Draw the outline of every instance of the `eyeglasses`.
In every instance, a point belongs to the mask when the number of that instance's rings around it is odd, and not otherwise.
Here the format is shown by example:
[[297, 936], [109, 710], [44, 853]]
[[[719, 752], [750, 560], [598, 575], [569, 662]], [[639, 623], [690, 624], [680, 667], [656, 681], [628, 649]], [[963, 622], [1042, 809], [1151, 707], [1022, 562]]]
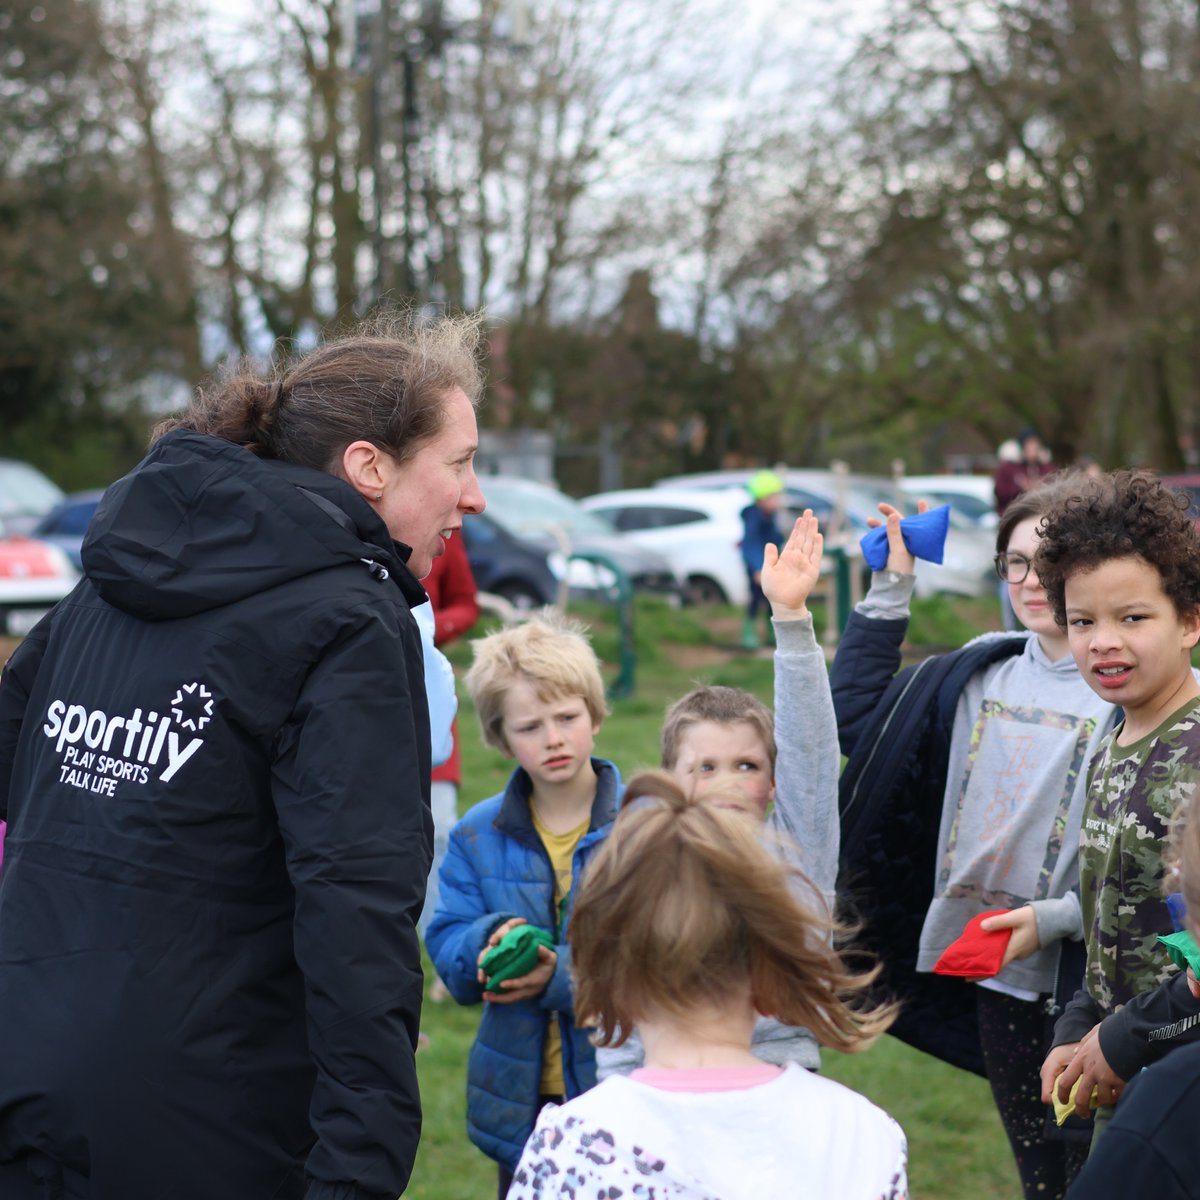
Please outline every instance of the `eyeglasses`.
[[1022, 555], [1014, 553], [996, 554], [994, 561], [996, 571], [1000, 579], [1009, 583], [1016, 584], [1023, 583], [1028, 576], [1032, 567], [1032, 560]]

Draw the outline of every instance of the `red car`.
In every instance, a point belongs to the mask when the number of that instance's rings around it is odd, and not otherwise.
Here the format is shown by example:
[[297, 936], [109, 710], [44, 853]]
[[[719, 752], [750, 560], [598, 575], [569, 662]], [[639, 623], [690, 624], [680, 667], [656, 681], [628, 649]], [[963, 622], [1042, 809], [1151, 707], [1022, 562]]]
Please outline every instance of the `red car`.
[[71, 591], [78, 579], [78, 575], [65, 553], [57, 547], [31, 538], [19, 537], [0, 537], [0, 634], [15, 637], [24, 636], [51, 607]]

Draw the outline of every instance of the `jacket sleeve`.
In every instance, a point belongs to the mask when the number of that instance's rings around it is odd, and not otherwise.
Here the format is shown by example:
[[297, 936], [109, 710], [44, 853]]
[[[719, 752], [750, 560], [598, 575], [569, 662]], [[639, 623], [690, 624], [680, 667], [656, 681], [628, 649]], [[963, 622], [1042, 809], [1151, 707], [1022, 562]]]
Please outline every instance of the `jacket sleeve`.
[[[830, 683], [841, 752], [849, 758], [869, 724], [875, 711], [901, 664], [901, 647], [908, 628], [907, 600], [916, 576], [898, 576], [890, 571], [874, 574], [868, 595], [851, 614], [839, 642], [830, 673]], [[895, 613], [884, 617], [875, 613]]]
[[571, 968], [572, 958], [570, 946], [564, 941], [554, 947], [556, 954], [556, 961], [553, 974], [538, 999], [540, 1006], [548, 1010], [568, 1014], [574, 1019], [574, 995], [572, 985]]
[[26, 714], [29, 697], [49, 639], [50, 618], [44, 618], [21, 643], [10, 657], [0, 677], [0, 820], [7, 820], [9, 807], [9, 794], [19, 738]]
[[1080, 900], [1077, 888], [1073, 888], [1061, 897], [1030, 901], [1029, 905], [1034, 911], [1035, 921], [1039, 944], [1043, 948], [1065, 938], [1075, 941], [1082, 939], [1083, 929]]
[[776, 621], [775, 686], [776, 798], [768, 827], [783, 836], [799, 853], [798, 864], [818, 889], [832, 912], [839, 857], [840, 827], [838, 808], [838, 779], [840, 767], [836, 722], [824, 654], [815, 640], [811, 616], [802, 620]]
[[1055, 1025], [1052, 1041], [1052, 1047], [1076, 1042], [1080, 1040], [1101, 1021], [1103, 1015], [1099, 1006], [1085, 990], [1081, 988], [1068, 1003]]
[[[1106, 1200], [1139, 1196], [1152, 1197], [1156, 1200], [1190, 1200], [1195, 1194], [1195, 1179], [1181, 1172], [1177, 1155], [1170, 1152], [1178, 1147], [1153, 1141], [1140, 1131], [1123, 1124], [1116, 1124], [1107, 1129], [1103, 1138], [1089, 1154], [1071, 1189], [1071, 1195]], [[1132, 1101], [1128, 1090], [1122, 1098], [1120, 1112]], [[1152, 1091], [1152, 1083], [1138, 1085]]]
[[755, 557], [757, 550], [759, 537], [758, 524], [756, 520], [757, 509], [747, 507], [742, 514], [742, 537], [739, 543], [739, 549], [743, 563], [748, 571], [753, 572], [760, 570], [762, 565], [762, 558], [756, 564]]
[[1186, 972], [1180, 971], [1151, 991], [1136, 995], [1131, 1001], [1104, 1019], [1099, 1029], [1100, 1048], [1113, 1071], [1128, 1082], [1142, 1069], [1182, 1045], [1200, 1040], [1200, 1001], [1192, 996], [1187, 984]]
[[480, 1003], [483, 998], [483, 986], [477, 978], [479, 956], [493, 930], [510, 918], [523, 915], [515, 912], [491, 910], [486, 903], [479, 872], [472, 850], [480, 844], [475, 832], [464, 819], [452, 829], [446, 854], [439, 873], [439, 893], [438, 906], [426, 931], [426, 944], [439, 976], [457, 1002], [464, 1005]]
[[415, 923], [422, 905], [432, 851], [432, 822], [428, 806], [429, 738], [422, 684], [416, 631], [388, 628], [383, 614], [363, 613], [311, 670], [275, 746], [272, 792], [295, 896], [294, 949], [305, 983], [308, 1041], [317, 1074], [309, 1114], [316, 1141], [307, 1161], [308, 1200], [348, 1200], [399, 1195], [408, 1182], [420, 1135], [421, 1116], [414, 1055], [419, 1025], [422, 977]]
[[435, 645], [440, 646], [468, 632], [478, 620], [480, 613], [477, 597], [477, 587], [460, 533], [449, 542], [446, 550], [447, 565], [439, 580], [438, 594], [434, 603], [436, 624]]

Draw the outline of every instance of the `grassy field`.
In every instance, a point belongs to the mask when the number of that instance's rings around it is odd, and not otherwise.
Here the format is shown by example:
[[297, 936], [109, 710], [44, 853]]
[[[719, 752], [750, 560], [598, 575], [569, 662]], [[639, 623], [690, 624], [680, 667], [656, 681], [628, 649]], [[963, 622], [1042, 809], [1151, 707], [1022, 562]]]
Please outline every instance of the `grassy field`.
[[[852, 1057], [825, 1051], [823, 1071], [871, 1098], [898, 1118], [909, 1135], [911, 1194], [919, 1200], [1018, 1200], [1020, 1192], [1004, 1135], [985, 1082], [914, 1051], [889, 1037], [868, 1051]], [[730, 610], [678, 610], [639, 604], [635, 626], [638, 655], [637, 689], [633, 698], [616, 703], [597, 740], [597, 753], [616, 761], [626, 776], [639, 767], [656, 764], [659, 721], [665, 705], [699, 681], [745, 687], [771, 702], [773, 675], [769, 656], [745, 655], [735, 649], [741, 618]], [[428, 1042], [417, 1054], [425, 1109], [425, 1130], [408, 1196], [418, 1200], [485, 1200], [495, 1194], [495, 1166], [470, 1144], [465, 1133], [465, 1064], [479, 1009], [463, 1009], [450, 1001], [426, 1004], [422, 1023]], [[961, 601], [941, 597], [915, 604], [911, 633], [914, 655], [956, 645], [982, 629], [999, 628], [998, 607], [993, 600]], [[464, 696], [461, 724], [464, 769], [463, 806], [501, 789], [511, 769], [506, 760], [481, 745], [469, 704]], [[583, 615], [592, 623], [596, 648], [606, 663], [617, 663], [617, 641], [606, 612], [594, 608]], [[470, 661], [469, 646], [454, 646], [452, 656], [460, 666]]]

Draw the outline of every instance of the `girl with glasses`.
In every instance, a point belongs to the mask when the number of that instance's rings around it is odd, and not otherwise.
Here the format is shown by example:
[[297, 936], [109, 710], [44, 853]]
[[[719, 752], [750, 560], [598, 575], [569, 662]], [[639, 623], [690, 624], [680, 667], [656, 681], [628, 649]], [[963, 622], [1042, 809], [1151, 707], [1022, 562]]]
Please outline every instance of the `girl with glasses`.
[[[1024, 635], [991, 634], [897, 675], [914, 581], [914, 561], [901, 539], [899, 511], [881, 504], [888, 531], [889, 559], [850, 620], [837, 652], [831, 678], [842, 751], [848, 759], [841, 786], [843, 862], [839, 883], [851, 892], [867, 930], [866, 943], [883, 961], [886, 987], [905, 1002], [893, 1033], [920, 1049], [987, 1077], [1010, 1141], [1026, 1197], [1060, 1198], [1086, 1155], [1086, 1145], [1062, 1140], [1040, 1101], [1038, 1077], [1049, 1036], [1057, 972], [1081, 939], [1077, 854], [1088, 763], [1113, 723], [1114, 710], [1083, 682], [1033, 566], [1041, 518], [1073, 491], [1072, 476], [1061, 474], [1013, 499], [997, 527], [996, 566]], [[934, 965], [971, 919], [990, 910], [985, 929], [1012, 929], [998, 974], [978, 981], [933, 976]]]

